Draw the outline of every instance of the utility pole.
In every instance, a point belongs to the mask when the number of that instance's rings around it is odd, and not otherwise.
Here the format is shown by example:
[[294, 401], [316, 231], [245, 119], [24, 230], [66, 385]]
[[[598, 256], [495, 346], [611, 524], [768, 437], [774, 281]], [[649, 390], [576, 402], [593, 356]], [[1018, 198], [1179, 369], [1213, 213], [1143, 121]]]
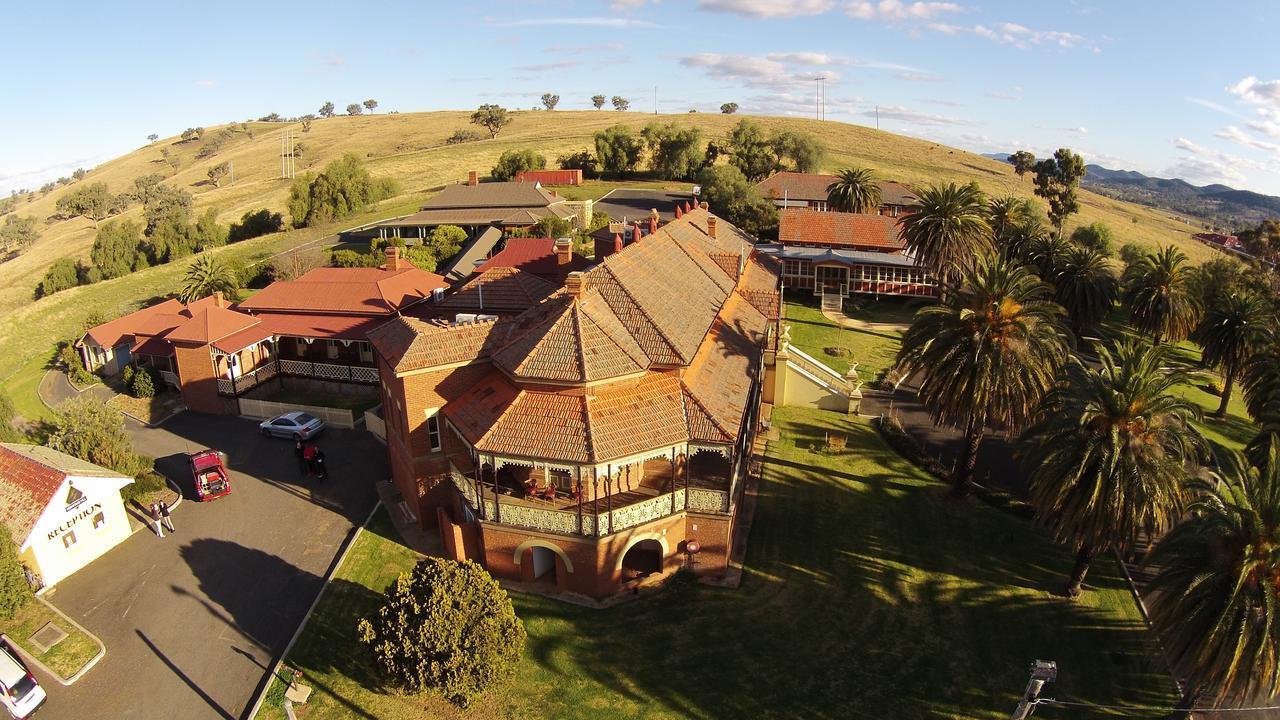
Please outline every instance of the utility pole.
[[815, 120], [820, 120], [820, 91], [819, 89], [822, 76], [815, 76], [814, 80], [815, 82]]
[[876, 127], [878, 131], [880, 129], [879, 112], [879, 108], [877, 104], [875, 107], [875, 111]]
[[1011, 716], [1011, 720], [1024, 720], [1033, 714], [1036, 703], [1045, 684], [1056, 679], [1057, 668], [1055, 661], [1045, 661], [1035, 660], [1031, 667], [1030, 677], [1022, 698], [1017, 707]]
[[657, 101], [658, 93], [658, 88], [655, 84], [654, 91], [654, 115], [657, 116], [658, 114], [658, 99]]

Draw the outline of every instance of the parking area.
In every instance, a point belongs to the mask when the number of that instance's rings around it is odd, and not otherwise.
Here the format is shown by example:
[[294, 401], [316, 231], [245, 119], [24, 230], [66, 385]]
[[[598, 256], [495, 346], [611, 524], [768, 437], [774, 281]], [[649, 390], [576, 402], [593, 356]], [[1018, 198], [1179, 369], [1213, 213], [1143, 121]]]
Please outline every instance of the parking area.
[[[39, 716], [51, 720], [89, 718], [242, 718], [274, 657], [282, 651], [314, 599], [344, 540], [362, 523], [377, 501], [374, 483], [388, 476], [385, 450], [367, 431], [328, 429], [316, 443], [327, 454], [328, 478], [321, 484], [300, 472], [290, 441], [262, 438], [253, 420], [185, 412], [156, 428], [130, 427], [138, 450], [157, 457], [160, 470], [183, 486], [186, 499], [174, 514], [176, 532], [161, 539], [143, 530], [61, 584], [48, 599], [103, 640], [108, 652], [99, 664], [74, 686], [63, 687], [47, 676], [38, 677], [51, 696]], [[233, 492], [206, 504], [193, 501], [185, 454], [208, 447], [220, 449], [228, 455]]]

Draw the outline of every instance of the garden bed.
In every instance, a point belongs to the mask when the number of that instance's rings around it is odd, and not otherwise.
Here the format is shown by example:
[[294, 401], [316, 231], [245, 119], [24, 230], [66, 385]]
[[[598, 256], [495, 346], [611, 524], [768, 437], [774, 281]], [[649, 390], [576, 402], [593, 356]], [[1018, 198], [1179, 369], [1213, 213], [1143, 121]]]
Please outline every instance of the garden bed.
[[[0, 630], [24, 651], [41, 662], [64, 680], [69, 679], [92, 661], [102, 650], [95, 640], [57, 613], [43, 601], [37, 598], [31, 600], [25, 607], [18, 611], [12, 620], [0, 622]], [[42, 652], [30, 638], [48, 623], [53, 623], [67, 634], [65, 638]]]

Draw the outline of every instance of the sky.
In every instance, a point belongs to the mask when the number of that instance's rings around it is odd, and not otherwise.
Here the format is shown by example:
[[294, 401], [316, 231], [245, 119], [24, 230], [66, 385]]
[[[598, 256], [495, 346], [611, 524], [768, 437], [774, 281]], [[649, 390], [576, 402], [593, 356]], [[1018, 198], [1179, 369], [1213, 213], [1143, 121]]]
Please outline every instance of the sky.
[[814, 117], [815, 77], [825, 76], [826, 118], [916, 136], [978, 152], [1030, 150], [1041, 157], [1064, 145], [1105, 166], [1280, 195], [1280, 54], [1274, 51], [1273, 29], [1280, 23], [1280, 2], [1247, 0], [1220, 5], [1175, 1], [783, 0], [562, 0], [419, 2], [115, 3], [71, 1], [31, 5], [5, 19], [10, 29], [0, 49], [10, 106], [0, 113], [0, 192], [30, 187], [144, 146], [147, 134], [175, 135], [185, 128], [277, 114], [312, 114], [328, 99], [339, 107], [374, 97], [380, 112], [472, 109], [482, 102], [529, 109], [546, 91], [561, 95], [560, 109], [589, 109], [592, 94], [628, 96], [635, 110], [653, 111], [665, 112], [717, 112], [722, 102], [737, 102], [741, 113]]

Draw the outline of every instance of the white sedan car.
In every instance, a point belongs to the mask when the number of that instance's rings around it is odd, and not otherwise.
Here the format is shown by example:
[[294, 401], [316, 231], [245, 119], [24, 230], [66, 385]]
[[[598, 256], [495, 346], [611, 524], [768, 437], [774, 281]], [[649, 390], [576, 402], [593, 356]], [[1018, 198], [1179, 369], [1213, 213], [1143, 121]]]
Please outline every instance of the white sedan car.
[[23, 719], [28, 717], [46, 701], [46, 694], [34, 677], [18, 658], [16, 652], [5, 643], [0, 643], [0, 702], [13, 718]]

